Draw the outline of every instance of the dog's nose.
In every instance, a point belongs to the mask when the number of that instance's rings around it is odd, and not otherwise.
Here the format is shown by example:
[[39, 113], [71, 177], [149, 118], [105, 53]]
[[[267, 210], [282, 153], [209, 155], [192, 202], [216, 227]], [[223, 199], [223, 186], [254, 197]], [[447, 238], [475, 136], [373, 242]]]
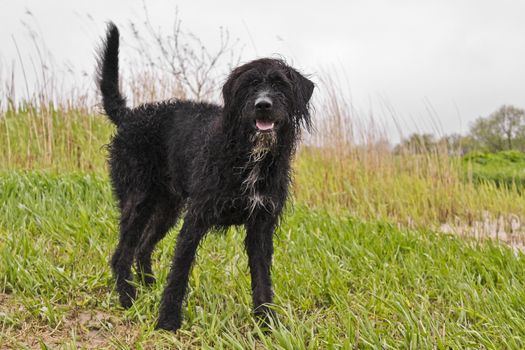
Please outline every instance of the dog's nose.
[[259, 97], [255, 102], [255, 106], [256, 110], [265, 111], [270, 110], [272, 107], [272, 100], [267, 97]]

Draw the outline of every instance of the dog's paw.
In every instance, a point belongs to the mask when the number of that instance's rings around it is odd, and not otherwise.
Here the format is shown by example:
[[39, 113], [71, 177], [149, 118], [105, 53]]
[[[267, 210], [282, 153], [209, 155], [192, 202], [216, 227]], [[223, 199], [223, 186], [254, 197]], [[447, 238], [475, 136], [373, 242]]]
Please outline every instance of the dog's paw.
[[136, 297], [136, 291], [134, 287], [130, 285], [125, 288], [125, 290], [119, 291], [119, 299], [120, 303], [123, 308], [127, 309], [131, 307]]
[[260, 306], [254, 311], [254, 315], [256, 319], [257, 323], [264, 333], [269, 333], [272, 327], [276, 324], [277, 320], [277, 316], [274, 310], [265, 306]]
[[155, 330], [164, 330], [168, 331], [175, 332], [180, 328], [181, 324], [180, 320], [172, 319], [167, 319], [159, 318], [156, 325], [155, 326]]

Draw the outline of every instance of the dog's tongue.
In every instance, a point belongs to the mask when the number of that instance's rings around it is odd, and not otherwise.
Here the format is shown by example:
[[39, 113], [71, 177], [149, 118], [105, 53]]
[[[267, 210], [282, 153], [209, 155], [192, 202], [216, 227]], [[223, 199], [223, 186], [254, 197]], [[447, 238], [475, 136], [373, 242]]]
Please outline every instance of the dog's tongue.
[[257, 120], [256, 121], [256, 126], [259, 130], [263, 130], [264, 131], [273, 129], [274, 123], [269, 121]]

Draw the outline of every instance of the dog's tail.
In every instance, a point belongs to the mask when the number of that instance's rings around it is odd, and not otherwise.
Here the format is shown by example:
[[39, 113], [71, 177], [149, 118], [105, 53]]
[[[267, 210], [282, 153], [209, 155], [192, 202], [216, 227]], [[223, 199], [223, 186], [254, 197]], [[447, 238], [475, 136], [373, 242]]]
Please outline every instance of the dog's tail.
[[120, 92], [119, 87], [119, 64], [118, 60], [119, 48], [119, 32], [117, 26], [111, 22], [108, 25], [106, 38], [99, 53], [98, 60], [97, 80], [102, 96], [103, 108], [111, 121], [118, 126], [122, 123], [129, 110], [126, 106], [126, 101]]

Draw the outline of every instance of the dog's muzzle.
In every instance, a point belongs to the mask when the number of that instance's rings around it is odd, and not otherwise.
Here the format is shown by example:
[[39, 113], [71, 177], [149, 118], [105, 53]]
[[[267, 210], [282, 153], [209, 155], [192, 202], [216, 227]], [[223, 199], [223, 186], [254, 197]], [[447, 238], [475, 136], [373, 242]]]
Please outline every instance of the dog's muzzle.
[[257, 130], [263, 132], [272, 131], [274, 127], [274, 122], [268, 119], [268, 115], [270, 115], [272, 110], [273, 104], [271, 98], [266, 95], [264, 95], [257, 98], [254, 104], [257, 116], [255, 122]]

